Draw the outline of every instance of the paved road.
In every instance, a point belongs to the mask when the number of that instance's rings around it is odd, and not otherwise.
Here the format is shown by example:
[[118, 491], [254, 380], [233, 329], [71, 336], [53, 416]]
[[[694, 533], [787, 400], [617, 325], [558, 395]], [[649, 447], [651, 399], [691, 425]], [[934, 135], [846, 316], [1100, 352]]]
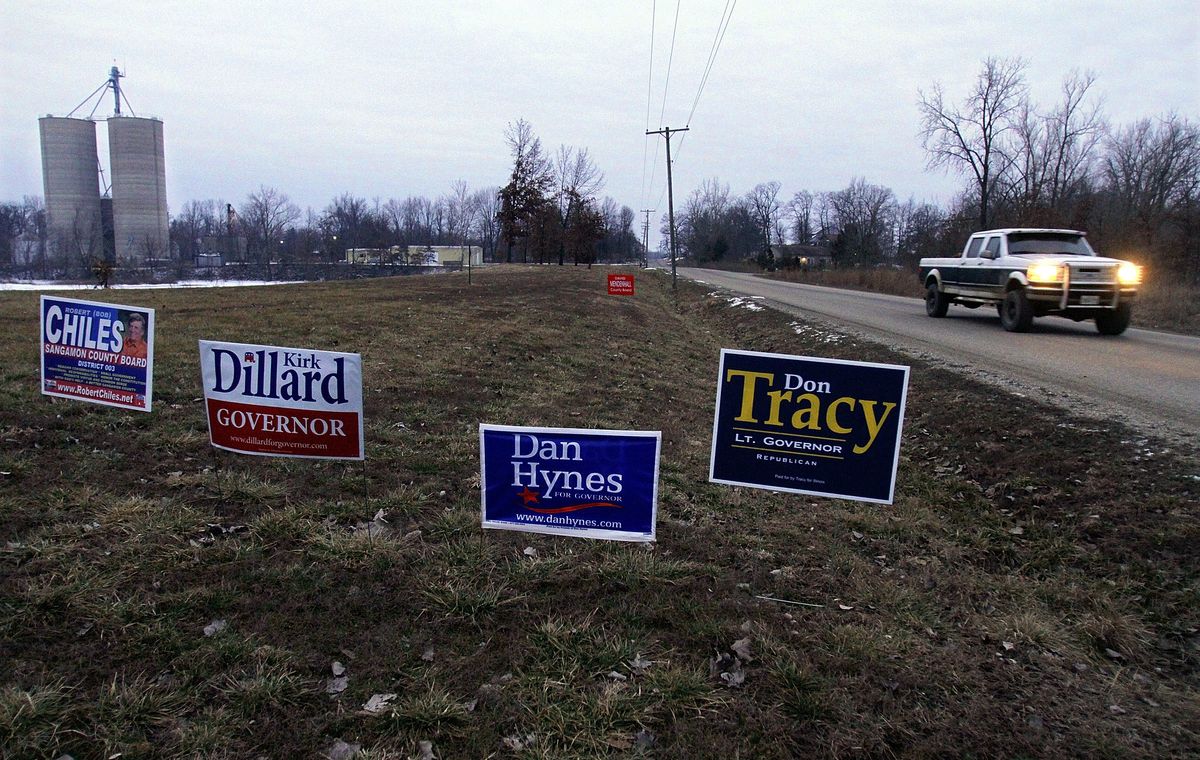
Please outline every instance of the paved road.
[[757, 295], [786, 310], [817, 317], [911, 353], [969, 371], [1004, 378], [1028, 392], [1092, 416], [1116, 416], [1150, 431], [1161, 430], [1195, 446], [1200, 440], [1200, 338], [1130, 328], [1122, 337], [1100, 337], [1091, 322], [1077, 323], [1054, 317], [1038, 319], [1029, 333], [1008, 333], [1001, 328], [995, 308], [971, 309], [953, 305], [946, 319], [927, 318], [922, 300], [917, 299], [781, 282], [751, 275], [702, 269], [679, 269], [681, 275], [742, 294]]

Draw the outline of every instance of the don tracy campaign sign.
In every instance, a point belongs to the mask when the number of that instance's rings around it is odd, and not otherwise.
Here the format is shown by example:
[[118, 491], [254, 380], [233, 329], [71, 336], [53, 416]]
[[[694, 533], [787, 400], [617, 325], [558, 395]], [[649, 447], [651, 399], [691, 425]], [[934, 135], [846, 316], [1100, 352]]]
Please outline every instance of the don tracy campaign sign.
[[623, 541], [654, 541], [655, 533], [660, 432], [618, 431], [506, 426], [484, 424], [480, 425], [482, 527]]
[[355, 354], [261, 345], [200, 341], [201, 369], [211, 444], [216, 447], [255, 455], [362, 460], [364, 456], [362, 409], [362, 375], [360, 354]]
[[839, 360], [811, 358], [724, 349], [721, 353], [709, 480], [718, 483], [892, 504], [908, 380], [908, 367]]
[[40, 304], [42, 394], [77, 399], [99, 404], [149, 412], [152, 404], [154, 309], [46, 296], [42, 296]]

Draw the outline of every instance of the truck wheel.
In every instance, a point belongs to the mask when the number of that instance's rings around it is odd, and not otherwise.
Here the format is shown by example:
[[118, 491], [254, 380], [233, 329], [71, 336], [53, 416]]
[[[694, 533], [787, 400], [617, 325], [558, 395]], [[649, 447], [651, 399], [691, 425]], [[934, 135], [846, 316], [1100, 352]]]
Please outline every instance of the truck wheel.
[[1027, 332], [1030, 328], [1034, 317], [1032, 308], [1023, 289], [1015, 288], [1006, 293], [1005, 298], [1000, 307], [1000, 318], [1002, 325], [1006, 331], [1015, 332]]
[[931, 281], [927, 287], [925, 297], [925, 303], [927, 315], [931, 317], [938, 318], [944, 317], [947, 313], [949, 305], [949, 299], [939, 289], [936, 281]]
[[1121, 335], [1128, 327], [1131, 320], [1131, 308], [1129, 304], [1119, 304], [1117, 308], [1103, 313], [1097, 316], [1095, 321], [1098, 332], [1103, 335]]

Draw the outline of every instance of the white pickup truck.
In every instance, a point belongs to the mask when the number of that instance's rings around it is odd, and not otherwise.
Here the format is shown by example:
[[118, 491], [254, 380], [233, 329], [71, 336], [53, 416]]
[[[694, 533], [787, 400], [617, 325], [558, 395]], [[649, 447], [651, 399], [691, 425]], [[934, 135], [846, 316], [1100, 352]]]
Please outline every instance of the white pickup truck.
[[930, 317], [945, 317], [951, 303], [973, 308], [988, 304], [997, 306], [1003, 328], [1014, 333], [1028, 331], [1035, 316], [1058, 315], [1078, 321], [1093, 319], [1100, 334], [1119, 335], [1130, 325], [1131, 307], [1142, 278], [1141, 267], [1131, 262], [1098, 256], [1089, 245], [1083, 232], [1070, 230], [1020, 228], [983, 231], [973, 234], [958, 257], [920, 259], [920, 276], [925, 289], [926, 312]]

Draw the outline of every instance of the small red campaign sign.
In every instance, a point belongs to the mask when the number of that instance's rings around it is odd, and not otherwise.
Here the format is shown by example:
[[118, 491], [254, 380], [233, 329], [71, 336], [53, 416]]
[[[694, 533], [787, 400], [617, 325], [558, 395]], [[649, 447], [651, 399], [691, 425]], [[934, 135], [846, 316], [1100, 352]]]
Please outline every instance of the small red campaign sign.
[[215, 447], [253, 455], [364, 460], [362, 409], [361, 356], [356, 354], [267, 346], [200, 341], [201, 367], [211, 444]]
[[634, 275], [628, 274], [608, 274], [608, 295], [634, 295], [635, 291], [635, 280]]

